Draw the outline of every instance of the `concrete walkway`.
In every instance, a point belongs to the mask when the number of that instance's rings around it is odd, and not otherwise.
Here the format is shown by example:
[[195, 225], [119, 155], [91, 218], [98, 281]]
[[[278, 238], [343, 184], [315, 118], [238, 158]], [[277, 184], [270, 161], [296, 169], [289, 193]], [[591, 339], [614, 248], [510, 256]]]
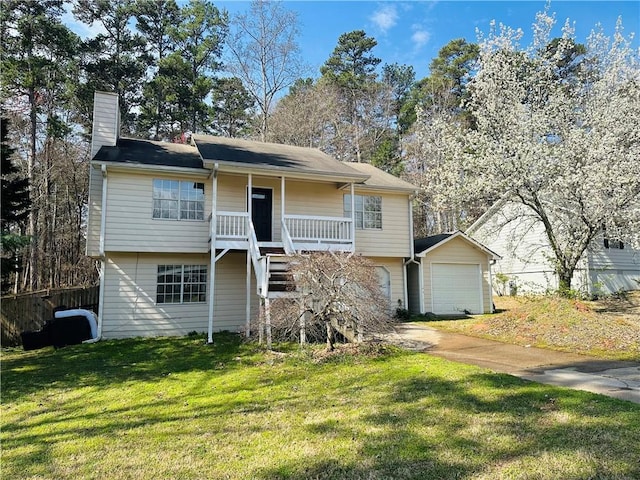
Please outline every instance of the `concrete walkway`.
[[422, 351], [454, 361], [475, 365], [541, 383], [583, 390], [637, 403], [640, 403], [640, 362], [610, 361], [576, 354], [566, 353], [532, 347], [519, 346], [452, 333], [439, 331], [425, 324], [417, 323], [403, 323], [396, 326], [389, 340], [398, 345], [418, 351]]

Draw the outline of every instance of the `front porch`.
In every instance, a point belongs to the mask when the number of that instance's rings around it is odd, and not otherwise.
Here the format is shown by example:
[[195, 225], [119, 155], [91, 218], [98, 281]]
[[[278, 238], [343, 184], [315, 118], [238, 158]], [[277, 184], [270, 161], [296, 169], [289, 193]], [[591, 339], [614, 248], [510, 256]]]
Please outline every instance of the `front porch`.
[[215, 216], [215, 222], [211, 214], [209, 218], [211, 235], [209, 242], [215, 241], [215, 249], [250, 250], [252, 242], [259, 248], [279, 248], [289, 255], [305, 251], [354, 251], [354, 238], [351, 218], [341, 217], [293, 215], [284, 215], [280, 223], [280, 233], [279, 238], [266, 240], [258, 238], [249, 212], [237, 212], [219, 211]]

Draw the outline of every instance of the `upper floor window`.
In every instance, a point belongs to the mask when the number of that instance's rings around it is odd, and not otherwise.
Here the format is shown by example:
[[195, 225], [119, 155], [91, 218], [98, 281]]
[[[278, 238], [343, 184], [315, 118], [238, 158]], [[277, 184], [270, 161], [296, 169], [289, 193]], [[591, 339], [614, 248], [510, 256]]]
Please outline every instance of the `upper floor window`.
[[196, 182], [159, 179], [153, 179], [153, 219], [190, 220], [204, 220], [204, 184]]
[[158, 304], [165, 303], [193, 303], [206, 301], [207, 269], [207, 265], [158, 265], [157, 276], [157, 296], [156, 301]]
[[622, 241], [618, 240], [612, 240], [606, 237], [604, 239], [604, 247], [607, 249], [624, 249], [624, 244]]
[[[367, 196], [355, 195], [355, 225], [357, 229], [382, 229], [382, 197], [378, 196]], [[344, 214], [347, 218], [352, 216], [351, 207], [351, 194], [344, 194]]]

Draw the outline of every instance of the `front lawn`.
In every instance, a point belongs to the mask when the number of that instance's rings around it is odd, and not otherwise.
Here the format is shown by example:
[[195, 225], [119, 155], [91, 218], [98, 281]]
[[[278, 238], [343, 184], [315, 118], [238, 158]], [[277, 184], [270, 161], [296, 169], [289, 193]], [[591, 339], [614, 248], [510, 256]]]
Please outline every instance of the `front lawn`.
[[292, 345], [279, 354], [267, 353], [231, 334], [217, 335], [215, 346], [205, 346], [203, 337], [111, 341], [52, 350], [2, 352], [2, 479], [12, 479], [326, 479], [550, 479], [567, 478], [640, 479], [640, 405], [578, 391], [545, 386], [429, 356], [388, 347], [361, 347], [359, 356], [349, 353], [317, 359], [310, 351], [302, 352]]

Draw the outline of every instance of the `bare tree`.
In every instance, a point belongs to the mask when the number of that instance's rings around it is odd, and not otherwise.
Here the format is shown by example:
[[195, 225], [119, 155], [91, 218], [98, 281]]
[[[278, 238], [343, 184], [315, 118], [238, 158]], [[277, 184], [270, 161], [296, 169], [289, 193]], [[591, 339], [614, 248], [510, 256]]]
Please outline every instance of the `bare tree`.
[[269, 114], [277, 93], [293, 84], [295, 80], [303, 76], [304, 68], [296, 38], [299, 34], [296, 13], [284, 9], [280, 2], [260, 0], [254, 0], [248, 13], [237, 15], [232, 22], [234, 32], [228, 43], [230, 54], [228, 69], [231, 73], [242, 80], [245, 86], [258, 105], [261, 113], [260, 133], [262, 141], [266, 141]]
[[365, 338], [388, 331], [392, 326], [391, 305], [381, 289], [379, 277], [371, 261], [361, 256], [345, 253], [317, 252], [310, 254], [297, 256], [291, 264], [289, 271], [295, 281], [297, 295], [292, 298], [279, 299], [272, 304], [270, 310], [272, 328], [280, 333], [280, 337], [289, 340], [298, 336], [318, 339], [325, 338], [328, 350], [333, 350], [337, 333], [356, 339]]

